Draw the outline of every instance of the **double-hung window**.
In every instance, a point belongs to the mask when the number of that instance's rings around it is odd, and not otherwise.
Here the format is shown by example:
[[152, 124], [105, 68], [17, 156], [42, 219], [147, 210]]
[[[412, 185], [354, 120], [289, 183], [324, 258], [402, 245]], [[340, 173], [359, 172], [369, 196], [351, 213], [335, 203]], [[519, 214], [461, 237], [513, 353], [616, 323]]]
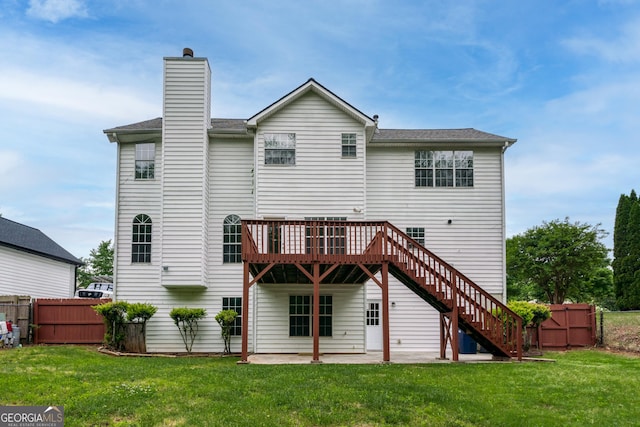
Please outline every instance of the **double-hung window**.
[[264, 133], [265, 155], [265, 164], [270, 165], [295, 165], [296, 133]]
[[155, 174], [155, 143], [141, 143], [135, 145], [135, 179], [153, 179]]
[[356, 158], [356, 151], [357, 147], [356, 142], [356, 133], [342, 133], [342, 158]]
[[237, 317], [235, 318], [234, 323], [230, 331], [232, 336], [240, 336], [242, 332], [242, 297], [223, 297], [222, 310], [233, 310], [237, 313]]
[[473, 151], [416, 151], [414, 164], [415, 170], [415, 187], [473, 187], [474, 183], [473, 162]]
[[[313, 327], [313, 297], [309, 295], [291, 295], [289, 298], [289, 336], [311, 336]], [[332, 336], [332, 295], [320, 295], [319, 306], [320, 309], [319, 336], [327, 337]]]

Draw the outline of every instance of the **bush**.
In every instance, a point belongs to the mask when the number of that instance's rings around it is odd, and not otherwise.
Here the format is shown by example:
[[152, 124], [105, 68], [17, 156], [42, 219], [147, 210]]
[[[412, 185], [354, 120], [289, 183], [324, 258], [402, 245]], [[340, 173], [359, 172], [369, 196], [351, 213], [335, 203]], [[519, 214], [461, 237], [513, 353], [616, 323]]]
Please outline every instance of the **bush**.
[[551, 310], [547, 305], [543, 304], [535, 303], [524, 301], [510, 301], [507, 305], [510, 309], [520, 316], [523, 320], [522, 327], [532, 326], [536, 327], [542, 324], [546, 320], [551, 317]]
[[206, 317], [206, 310], [201, 308], [185, 308], [174, 308], [169, 314], [178, 328], [188, 353], [191, 353], [193, 344], [198, 332], [198, 321]]
[[235, 310], [222, 310], [215, 316], [215, 320], [217, 321], [221, 328], [221, 333], [224, 343], [224, 354], [231, 354], [230, 344], [231, 336], [231, 331], [234, 325], [236, 318], [238, 314]]
[[94, 306], [93, 309], [99, 314], [103, 316], [106, 327], [104, 341], [107, 346], [115, 350], [122, 350], [124, 346], [125, 334], [124, 322], [142, 323], [142, 332], [144, 336], [146, 332], [146, 322], [157, 312], [157, 307], [146, 303], [129, 303], [125, 301], [120, 301], [116, 302], [110, 302]]
[[120, 350], [123, 348], [125, 336], [124, 329], [124, 325], [126, 318], [126, 312], [129, 304], [123, 301], [116, 302], [110, 302], [91, 307], [103, 317], [106, 328], [104, 339], [105, 345], [115, 350]]

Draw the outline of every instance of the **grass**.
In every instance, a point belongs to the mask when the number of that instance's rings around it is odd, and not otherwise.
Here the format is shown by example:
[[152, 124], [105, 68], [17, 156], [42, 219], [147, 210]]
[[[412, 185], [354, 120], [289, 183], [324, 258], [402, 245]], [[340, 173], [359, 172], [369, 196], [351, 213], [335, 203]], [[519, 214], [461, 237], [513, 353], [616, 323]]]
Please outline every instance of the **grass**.
[[0, 401], [4, 405], [64, 405], [66, 426], [457, 426], [537, 426], [634, 425], [640, 418], [640, 408], [636, 392], [640, 387], [640, 358], [591, 350], [549, 354], [557, 363], [424, 364], [419, 365], [237, 365], [235, 357], [189, 358], [135, 358], [106, 356], [89, 347], [69, 346], [43, 347], [35, 346], [2, 351], [0, 368]]
[[[640, 311], [628, 311], [626, 312], [605, 312], [603, 324], [604, 328], [604, 345], [609, 348], [620, 351], [640, 352]], [[601, 320], [598, 312], [598, 322]]]

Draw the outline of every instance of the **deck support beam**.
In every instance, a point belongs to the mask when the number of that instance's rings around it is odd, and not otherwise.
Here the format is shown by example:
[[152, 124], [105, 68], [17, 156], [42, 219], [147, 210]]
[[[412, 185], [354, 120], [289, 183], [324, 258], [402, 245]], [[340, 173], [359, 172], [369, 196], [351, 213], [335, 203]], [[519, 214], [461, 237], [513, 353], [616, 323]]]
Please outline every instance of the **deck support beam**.
[[383, 262], [381, 271], [382, 287], [383, 320], [383, 362], [390, 362], [390, 333], [389, 318], [390, 320], [389, 311], [389, 282], [388, 278], [389, 274], [389, 267], [388, 262]]
[[243, 319], [241, 327], [242, 352], [241, 359], [241, 363], [248, 363], [248, 341], [249, 297], [250, 280], [249, 267], [249, 263], [245, 262], [243, 264], [243, 284], [242, 307]]
[[320, 320], [320, 266], [317, 262], [313, 264], [313, 358], [312, 363], [319, 363], [319, 346]]

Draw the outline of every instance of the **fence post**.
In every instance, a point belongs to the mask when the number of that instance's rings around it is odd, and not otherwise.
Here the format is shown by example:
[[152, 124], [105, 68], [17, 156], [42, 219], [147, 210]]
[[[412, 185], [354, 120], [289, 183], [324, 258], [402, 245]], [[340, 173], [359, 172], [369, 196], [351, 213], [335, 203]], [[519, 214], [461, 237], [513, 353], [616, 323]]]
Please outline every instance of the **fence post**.
[[604, 329], [603, 325], [604, 317], [604, 311], [601, 307], [600, 312], [600, 336], [599, 343], [602, 347], [604, 344]]

